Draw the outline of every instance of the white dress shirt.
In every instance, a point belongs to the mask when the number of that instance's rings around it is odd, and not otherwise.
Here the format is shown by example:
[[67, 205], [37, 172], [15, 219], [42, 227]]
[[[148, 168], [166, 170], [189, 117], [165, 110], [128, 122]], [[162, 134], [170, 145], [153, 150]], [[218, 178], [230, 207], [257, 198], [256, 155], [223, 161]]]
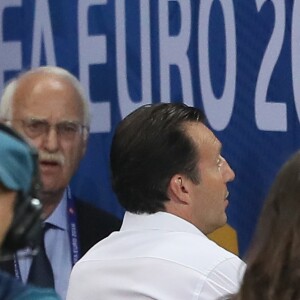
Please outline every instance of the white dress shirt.
[[217, 299], [223, 295], [236, 292], [238, 288], [245, 269], [245, 264], [236, 256], [220, 247], [211, 241], [192, 224], [172, 214], [161, 212], [149, 215], [137, 215], [126, 212], [121, 230], [113, 233], [108, 237], [97, 244], [76, 264], [72, 271], [66, 300], [80, 300], [84, 299], [95, 300], [142, 300], [147, 299], [176, 300]]

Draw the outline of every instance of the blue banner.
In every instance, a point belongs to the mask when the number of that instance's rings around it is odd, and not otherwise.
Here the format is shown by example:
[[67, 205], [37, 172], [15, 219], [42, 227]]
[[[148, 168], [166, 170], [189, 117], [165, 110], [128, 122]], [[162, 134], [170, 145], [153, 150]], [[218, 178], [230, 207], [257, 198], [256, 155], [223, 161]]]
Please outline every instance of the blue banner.
[[122, 217], [123, 211], [111, 189], [108, 158], [112, 134], [118, 122], [134, 109], [146, 103], [169, 102], [181, 102], [202, 108], [206, 113], [209, 125], [223, 143], [223, 154], [236, 173], [236, 179], [229, 187], [230, 193], [228, 213], [229, 223], [238, 233], [240, 252], [244, 254], [248, 246], [265, 196], [280, 166], [299, 146], [300, 92], [300, 14], [300, 1], [254, 0], [43, 0], [0, 0], [0, 92], [6, 82], [21, 71], [45, 64], [62, 66], [79, 78], [91, 101], [92, 120], [91, 133], [87, 153], [72, 183], [74, 194]]

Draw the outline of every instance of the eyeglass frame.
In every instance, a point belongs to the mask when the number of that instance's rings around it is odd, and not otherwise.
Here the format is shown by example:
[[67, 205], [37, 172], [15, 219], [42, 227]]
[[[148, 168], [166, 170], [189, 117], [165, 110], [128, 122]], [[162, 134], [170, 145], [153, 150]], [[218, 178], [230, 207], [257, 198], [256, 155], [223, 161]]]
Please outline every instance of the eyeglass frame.
[[[21, 122], [21, 124], [25, 134], [30, 138], [34, 139], [42, 136], [49, 135], [51, 128], [54, 128], [56, 133], [58, 137], [62, 138], [64, 135], [64, 138], [71, 139], [75, 138], [76, 134], [80, 135], [84, 133], [84, 130], [86, 130], [86, 135], [84, 136], [87, 136], [89, 132], [89, 126], [83, 124], [78, 121], [68, 120], [62, 121], [54, 124], [50, 124], [47, 120], [33, 117], [32, 118], [26, 119], [18, 119], [4, 120], [7, 121], [5, 122], [10, 124], [15, 121], [20, 122]], [[76, 131], [72, 132], [73, 136], [72, 137], [62, 133], [62, 129], [58, 129], [63, 125], [76, 125], [77, 127]], [[29, 132], [29, 127], [30, 125], [34, 125], [34, 122], [42, 124], [46, 127], [42, 130], [43, 132], [33, 134], [32, 132]]]

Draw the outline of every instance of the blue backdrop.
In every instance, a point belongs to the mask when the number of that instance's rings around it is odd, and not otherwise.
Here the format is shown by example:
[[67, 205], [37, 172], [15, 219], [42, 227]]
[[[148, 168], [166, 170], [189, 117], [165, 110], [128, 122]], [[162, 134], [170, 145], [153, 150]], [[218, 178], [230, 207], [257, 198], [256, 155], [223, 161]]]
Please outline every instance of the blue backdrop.
[[2, 91], [5, 82], [22, 70], [46, 64], [64, 67], [80, 79], [90, 99], [93, 120], [87, 153], [72, 183], [74, 193], [119, 216], [124, 213], [110, 187], [108, 156], [113, 130], [118, 122], [134, 109], [145, 103], [170, 102], [182, 102], [202, 108], [205, 112], [210, 126], [223, 143], [223, 154], [236, 172], [236, 180], [230, 184], [230, 205], [228, 209], [229, 224], [238, 231], [240, 251], [243, 255], [250, 241], [263, 200], [279, 167], [299, 146], [300, 86], [300, 0], [293, 0], [107, 0], [0, 0], [0, 90]]

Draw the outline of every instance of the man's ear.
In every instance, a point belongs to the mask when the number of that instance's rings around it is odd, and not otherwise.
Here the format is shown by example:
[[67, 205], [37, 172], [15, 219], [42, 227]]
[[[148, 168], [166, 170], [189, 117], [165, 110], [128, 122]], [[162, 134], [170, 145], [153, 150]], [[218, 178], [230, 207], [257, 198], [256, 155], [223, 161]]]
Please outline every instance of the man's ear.
[[83, 144], [81, 150], [82, 148], [81, 154], [82, 159], [85, 154], [87, 147], [88, 140], [89, 134], [89, 132], [88, 131], [84, 131], [83, 134]]
[[168, 189], [168, 192], [170, 200], [172, 201], [172, 200], [178, 203], [184, 204], [188, 204], [190, 201], [190, 195], [188, 191], [188, 184], [187, 180], [188, 180], [186, 177], [179, 174], [176, 174], [171, 178]]

